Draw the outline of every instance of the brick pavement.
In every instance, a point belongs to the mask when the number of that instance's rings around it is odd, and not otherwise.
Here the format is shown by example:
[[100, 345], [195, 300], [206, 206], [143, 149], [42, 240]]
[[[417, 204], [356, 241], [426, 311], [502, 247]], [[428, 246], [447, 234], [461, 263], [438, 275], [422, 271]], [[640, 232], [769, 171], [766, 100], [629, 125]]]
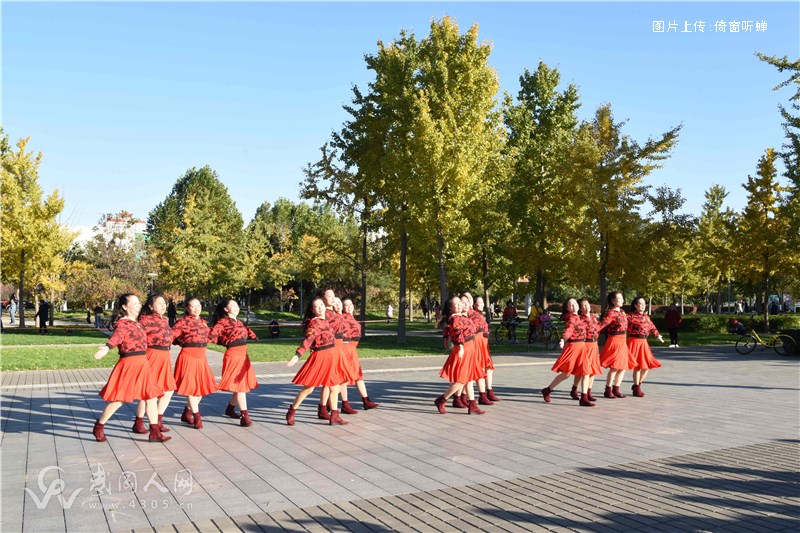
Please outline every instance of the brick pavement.
[[503, 399], [482, 416], [436, 413], [431, 400], [446, 387], [435, 372], [443, 358], [408, 358], [363, 361], [371, 397], [383, 402], [382, 408], [349, 417], [350, 425], [332, 428], [316, 420], [312, 397], [300, 409], [296, 427], [285, 426], [282, 415], [298, 388], [289, 384], [291, 372], [280, 364], [258, 364], [262, 385], [248, 398], [256, 425], [244, 429], [222, 416], [228, 395], [220, 392], [202, 401], [205, 428], [200, 432], [177, 422], [182, 398], [174, 400], [166, 418], [175, 439], [161, 446], [129, 432], [133, 406], [125, 406], [108, 424], [109, 443], [95, 443], [90, 434], [92, 422], [102, 408], [97, 376], [83, 372], [4, 373], [2, 385], [2, 531], [169, 531], [352, 530], [363, 531], [556, 530], [749, 531], [798, 530], [798, 446], [800, 405], [798, 359], [757, 352], [743, 358], [728, 348], [656, 350], [665, 366], [651, 373], [644, 398], [598, 401], [597, 408], [581, 408], [567, 397], [566, 387], [556, 392], [552, 404], [544, 404], [536, 391], [550, 381], [553, 356], [497, 356], [496, 389]]

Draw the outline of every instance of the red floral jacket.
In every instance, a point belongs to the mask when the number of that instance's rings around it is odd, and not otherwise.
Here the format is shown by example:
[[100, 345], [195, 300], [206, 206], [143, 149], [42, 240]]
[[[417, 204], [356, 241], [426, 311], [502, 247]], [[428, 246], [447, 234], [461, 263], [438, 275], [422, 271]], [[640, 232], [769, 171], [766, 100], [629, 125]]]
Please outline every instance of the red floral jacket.
[[305, 322], [305, 337], [301, 344], [296, 350], [296, 354], [299, 358], [308, 350], [317, 351], [329, 348], [334, 345], [334, 332], [329, 322], [325, 319], [318, 317], [314, 317]]
[[173, 329], [173, 339], [172, 343], [182, 346], [187, 346], [206, 345], [208, 342], [208, 337], [210, 329], [205, 320], [199, 317], [185, 316], [175, 322]]
[[121, 358], [127, 355], [145, 355], [147, 348], [147, 337], [145, 332], [136, 321], [123, 318], [116, 321], [114, 332], [105, 345], [110, 349], [117, 347]]
[[228, 317], [222, 317], [216, 323], [209, 333], [208, 340], [211, 343], [218, 344], [227, 347], [237, 346], [247, 344], [248, 339], [258, 340], [257, 336], [253, 330], [237, 319], [232, 319]]

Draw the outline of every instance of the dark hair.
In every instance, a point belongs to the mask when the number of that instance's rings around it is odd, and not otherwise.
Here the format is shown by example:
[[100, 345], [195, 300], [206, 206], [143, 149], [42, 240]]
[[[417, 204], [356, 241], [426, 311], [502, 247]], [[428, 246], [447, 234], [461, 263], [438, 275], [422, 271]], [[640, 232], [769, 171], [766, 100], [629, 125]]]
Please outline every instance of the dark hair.
[[562, 315], [565, 315], [569, 313], [568, 308], [568, 303], [569, 301], [575, 299], [571, 297], [569, 297], [563, 302], [562, 307]]
[[166, 304], [166, 299], [163, 293], [159, 292], [156, 292], [149, 295], [146, 301], [142, 307], [138, 316], [138, 318], [148, 315], [156, 315], [155, 311], [151, 307], [155, 302], [156, 299], [160, 297], [160, 298], [164, 299]]
[[312, 320], [315, 316], [313, 310], [313, 306], [315, 301], [319, 300], [325, 303], [324, 299], [321, 295], [317, 295], [310, 300], [304, 315], [303, 327], [303, 331], [304, 335], [305, 335]]
[[123, 306], [127, 306], [130, 298], [131, 297], [136, 295], [132, 293], [124, 293], [118, 297], [115, 306], [114, 310], [112, 314], [111, 321], [112, 326], [116, 324], [116, 323], [122, 316], [127, 315], [127, 311], [124, 311], [124, 315], [123, 314]]
[[442, 307], [441, 318], [436, 324], [436, 328], [440, 328], [446, 325], [453, 313], [452, 306], [452, 302], [454, 299], [458, 299], [460, 303], [460, 297], [456, 295], [450, 295], [447, 300], [447, 305]]
[[232, 300], [232, 298], [224, 297], [217, 305], [215, 309], [210, 318], [209, 326], [212, 327], [223, 317], [227, 316], [227, 312], [225, 309], [229, 304]]
[[[584, 297], [585, 298], [580, 298], [578, 301], [578, 307], [579, 307], [578, 311], [578, 315], [581, 315], [582, 313], [581, 307], [583, 302], [585, 302], [591, 306], [591, 303], [590, 303], [589, 299]], [[591, 307], [588, 313], [586, 315], [591, 314]]]
[[344, 309], [344, 303], [348, 301], [350, 301], [354, 308], [355, 311], [355, 303], [351, 297], [346, 297], [342, 299], [341, 300], [343, 309], [342, 310], [343, 314], [345, 312]]
[[188, 309], [189, 305], [192, 300], [197, 300], [199, 304], [200, 302], [202, 308], [202, 303], [198, 297], [190, 296], [185, 299], [184, 304], [184, 316], [189, 316], [189, 311]]
[[641, 300], [645, 302], [645, 307], [646, 305], [646, 299], [642, 296], [640, 295], [636, 295], [638, 296], [634, 297], [631, 303], [631, 313], [635, 313], [636, 312], [635, 305], [637, 301], [641, 299]]
[[[624, 301], [624, 294], [620, 291], [613, 291], [607, 295], [606, 302], [606, 306], [603, 312], [604, 317], [614, 306], [614, 300], [616, 299], [616, 295], [620, 295], [623, 296], [623, 303]], [[624, 315], [624, 310], [621, 306], [620, 310]]]

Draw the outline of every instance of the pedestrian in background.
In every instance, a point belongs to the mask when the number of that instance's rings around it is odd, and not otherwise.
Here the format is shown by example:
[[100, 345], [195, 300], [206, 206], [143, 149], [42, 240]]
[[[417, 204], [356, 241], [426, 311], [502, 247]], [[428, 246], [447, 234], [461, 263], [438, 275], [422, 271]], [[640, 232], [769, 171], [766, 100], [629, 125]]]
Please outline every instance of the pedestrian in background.
[[665, 321], [670, 337], [670, 348], [679, 347], [678, 342], [678, 326], [682, 321], [682, 317], [674, 302], [670, 306], [665, 315]]
[[43, 299], [40, 304], [37, 312], [35, 318], [39, 318], [39, 334], [48, 334], [48, 323], [50, 310], [50, 306], [46, 299]]
[[15, 324], [15, 317], [17, 310], [17, 299], [15, 294], [12, 294], [9, 301], [8, 305], [8, 309], [10, 317], [10, 324]]

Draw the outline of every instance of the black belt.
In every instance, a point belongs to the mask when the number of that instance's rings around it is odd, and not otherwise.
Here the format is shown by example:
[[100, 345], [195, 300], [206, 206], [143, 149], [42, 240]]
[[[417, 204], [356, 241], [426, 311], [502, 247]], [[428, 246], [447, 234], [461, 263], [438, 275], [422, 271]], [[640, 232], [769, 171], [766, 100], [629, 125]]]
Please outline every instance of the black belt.
[[619, 331], [615, 332], [609, 332], [605, 335], [609, 336], [613, 336], [624, 335], [627, 333], [624, 331]]
[[153, 350], [168, 351], [170, 350], [170, 346], [162, 346], [154, 345], [150, 345], [146, 348]]
[[344, 335], [340, 333], [338, 333], [334, 335], [335, 339], [343, 339], [344, 337]]
[[134, 351], [132, 352], [120, 353], [118, 357], [123, 358], [135, 356], [139, 356], [146, 355], [146, 351]]
[[325, 345], [327, 346], [316, 347], [318, 348], [313, 348], [312, 351], [321, 351], [330, 349], [336, 347], [333, 345]]
[[229, 348], [239, 346], [248, 344], [247, 343], [247, 339], [238, 339], [233, 341], [224, 347]]
[[596, 342], [597, 340], [598, 339], [590, 338], [585, 338], [584, 341], [587, 342]]
[[630, 334], [629, 337], [632, 338], [637, 338], [646, 339], [647, 337], [647, 335], [637, 334]]
[[466, 342], [474, 340], [474, 336], [468, 336], [470, 337], [465, 337], [464, 341]]
[[180, 346], [182, 347], [197, 347], [202, 348], [207, 346], [207, 343], [185, 343]]
[[570, 343], [585, 342], [585, 340], [583, 339], [568, 339], [570, 340], [565, 340], [566, 343]]

